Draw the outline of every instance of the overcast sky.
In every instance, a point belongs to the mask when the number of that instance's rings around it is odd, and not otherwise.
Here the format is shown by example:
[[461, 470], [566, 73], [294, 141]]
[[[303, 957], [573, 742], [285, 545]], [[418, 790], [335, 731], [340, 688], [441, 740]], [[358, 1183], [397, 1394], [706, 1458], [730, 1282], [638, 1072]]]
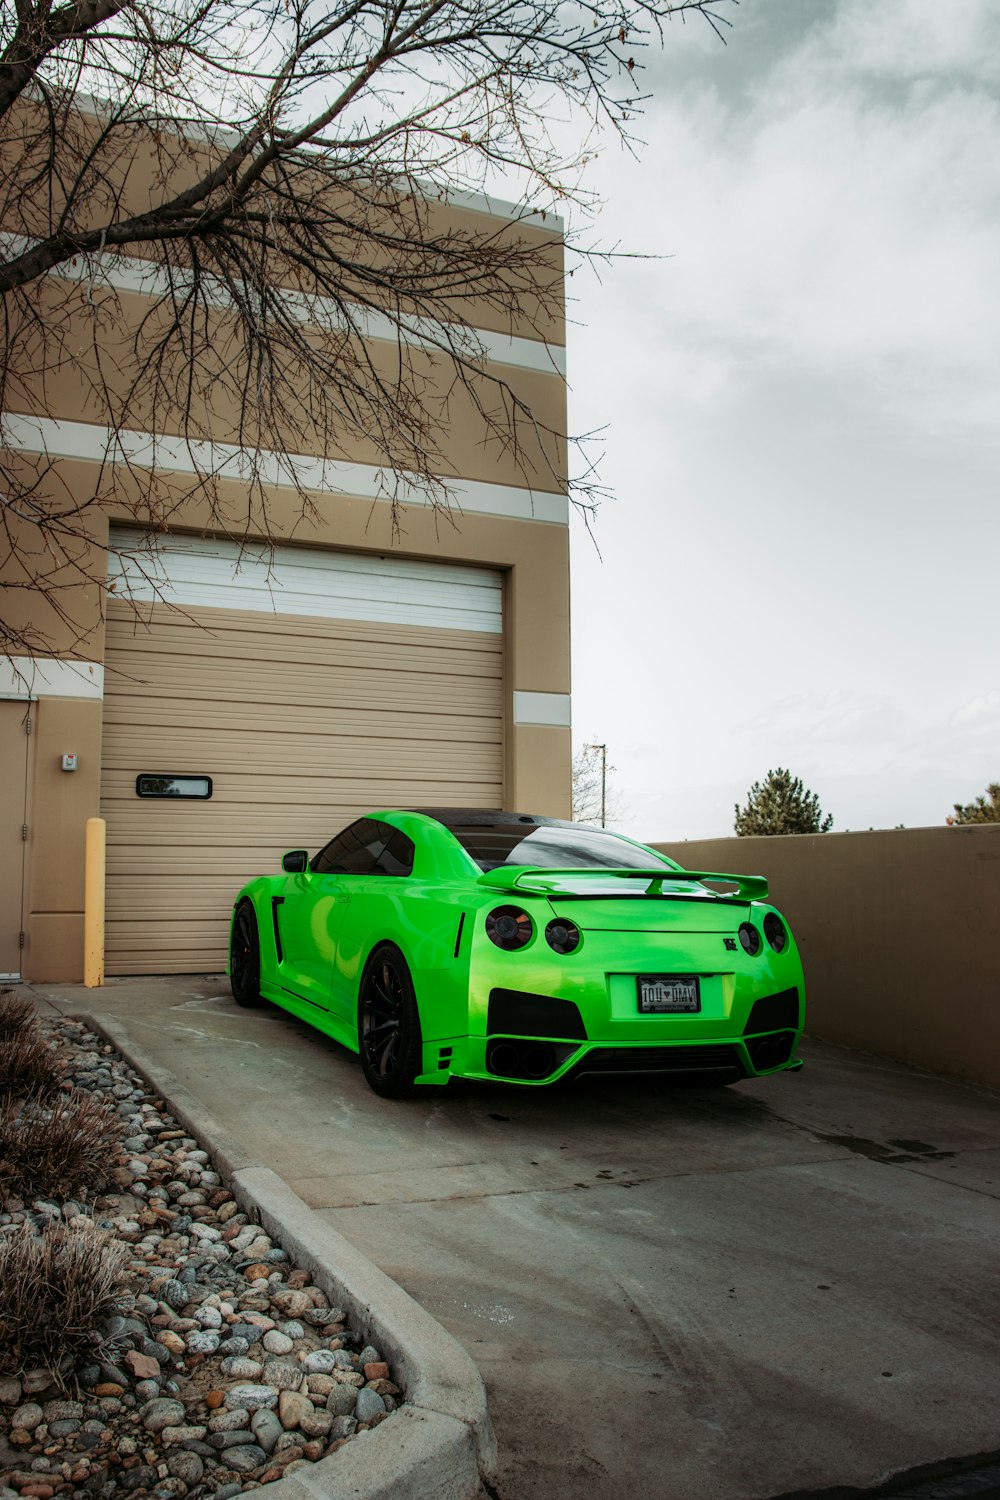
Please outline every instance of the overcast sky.
[[602, 477], [615, 492], [596, 522], [601, 560], [578, 525], [574, 545], [574, 739], [606, 741], [627, 816], [616, 825], [640, 838], [687, 838], [731, 833], [734, 803], [778, 764], [803, 777], [840, 829], [935, 824], [1000, 777], [1000, 574], [997, 539], [1000, 390], [1000, 2], [988, 0], [742, 0], [723, 48], [703, 25], [670, 26], [665, 56], [650, 56], [645, 80], [656, 92], [641, 129], [648, 144], [636, 163], [608, 144], [589, 178], [606, 201], [598, 223], [603, 239], [670, 258], [620, 263], [598, 282], [584, 270], [570, 279], [570, 425], [575, 432], [608, 426]]

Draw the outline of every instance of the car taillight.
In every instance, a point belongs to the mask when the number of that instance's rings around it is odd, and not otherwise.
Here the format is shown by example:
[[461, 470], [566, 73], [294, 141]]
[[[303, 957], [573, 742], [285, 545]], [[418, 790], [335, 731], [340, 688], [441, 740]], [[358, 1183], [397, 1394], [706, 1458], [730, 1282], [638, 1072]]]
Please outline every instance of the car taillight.
[[551, 948], [558, 954], [568, 954], [574, 951], [580, 944], [580, 932], [576, 925], [571, 921], [560, 919], [554, 919], [547, 924], [545, 931], [546, 940]]
[[486, 927], [487, 935], [494, 944], [504, 950], [516, 950], [525, 946], [530, 940], [533, 934], [533, 926], [530, 916], [521, 909], [511, 906], [505, 906], [494, 909], [486, 918]]
[[738, 934], [741, 945], [748, 955], [754, 956], [761, 950], [761, 938], [756, 928], [751, 923], [744, 923], [739, 926]]
[[764, 933], [770, 945], [775, 952], [781, 953], [787, 945], [788, 939], [787, 931], [783, 923], [776, 913], [770, 912], [765, 917], [763, 923]]

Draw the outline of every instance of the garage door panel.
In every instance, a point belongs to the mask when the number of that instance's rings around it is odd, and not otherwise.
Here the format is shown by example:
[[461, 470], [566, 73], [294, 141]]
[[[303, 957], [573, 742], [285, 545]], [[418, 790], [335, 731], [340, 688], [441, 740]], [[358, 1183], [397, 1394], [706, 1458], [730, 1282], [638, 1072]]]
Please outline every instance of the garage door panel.
[[[423, 679], [401, 672], [308, 674], [297, 679], [277, 672], [272, 674], [258, 668], [253, 674], [258, 711], [270, 718], [273, 708], [301, 708], [330, 713], [345, 711], [384, 713], [397, 710], [453, 713], [462, 709], [473, 715], [496, 709], [496, 689], [503, 675], [498, 672], [458, 680], [443, 672]], [[245, 670], [213, 673], [197, 666], [174, 669], [168, 677], [129, 681], [115, 688], [137, 708], [159, 708], [168, 703], [177, 705], [228, 702], [241, 707], [245, 702], [240, 689], [251, 674]], [[179, 684], [188, 676], [191, 686], [180, 691]]]
[[155, 647], [132, 641], [127, 649], [116, 653], [115, 674], [138, 689], [146, 682], [177, 681], [177, 672], [187, 672], [193, 662], [214, 681], [225, 687], [230, 672], [240, 673], [245, 663], [276, 680], [310, 679], [315, 673], [334, 681], [340, 671], [347, 680], [373, 671], [382, 674], [395, 671], [404, 676], [469, 678], [471, 685], [484, 676], [499, 676], [503, 658], [496, 642], [486, 637], [481, 649], [409, 652], [401, 645], [387, 652], [360, 652], [348, 642], [322, 642], [324, 649], [308, 653], [296, 642], [296, 649], [266, 653], [254, 649], [247, 643], [219, 642], [206, 636], [199, 651], [193, 642], [190, 650], [180, 649], [172, 633], [161, 623]]
[[[214, 871], [195, 880], [180, 874], [170, 874], [160, 871], [154, 892], [152, 885], [136, 894], [121, 890], [108, 896], [106, 915], [113, 918], [122, 917], [126, 923], [139, 923], [169, 921], [193, 924], [197, 919], [191, 914], [200, 906], [203, 911], [206, 905], [216, 905], [218, 873]], [[216, 913], [210, 925], [215, 930], [221, 917]], [[225, 875], [229, 872], [217, 872]]]
[[[116, 837], [108, 852], [108, 870], [118, 861], [128, 860], [136, 874], [148, 873], [151, 862], [175, 857], [181, 870], [202, 865], [206, 851], [216, 851], [218, 858], [248, 850], [247, 865], [251, 874], [274, 873], [279, 867], [281, 854], [289, 849], [305, 847], [314, 853], [342, 828], [365, 811], [382, 808], [449, 805], [475, 807], [491, 805], [489, 795], [499, 787], [499, 782], [484, 781], [466, 790], [461, 801], [447, 804], [454, 783], [421, 781], [408, 785], [374, 784], [373, 796], [344, 803], [333, 800], [323, 803], [308, 798], [299, 804], [285, 802], [279, 808], [257, 811], [250, 817], [231, 819], [225, 828], [215, 823], [189, 824], [183, 828], [173, 823], [167, 828], [151, 828], [145, 821], [115, 817]], [[191, 860], [193, 850], [199, 851], [196, 863]], [[112, 812], [110, 804], [105, 807], [105, 816]]]
[[427, 681], [439, 677], [465, 679], [470, 687], [483, 677], [494, 678], [502, 673], [502, 654], [497, 643], [489, 639], [481, 649], [408, 651], [401, 645], [387, 651], [360, 651], [350, 642], [321, 643], [322, 649], [307, 652], [297, 640], [293, 648], [264, 653], [241, 641], [241, 649], [230, 649], [231, 643], [204, 638], [200, 648], [182, 649], [172, 635], [156, 637], [156, 648], [129, 641], [128, 649], [116, 649], [114, 671], [108, 674], [139, 690], [147, 682], [176, 680], [176, 672], [188, 672], [192, 662], [224, 685], [230, 672], [240, 673], [243, 663], [251, 663], [259, 671], [279, 680], [288, 675], [293, 680], [319, 673], [331, 678], [338, 670], [350, 680], [351, 676], [396, 671], [403, 675], [422, 674]]
[[[313, 767], [304, 764], [283, 767], [284, 784], [279, 799], [267, 774], [237, 774], [235, 769], [214, 777], [211, 801], [214, 809], [236, 807], [246, 821], [248, 803], [252, 805], [252, 819], [268, 815], [269, 809], [293, 806], [324, 808], [360, 802], [367, 809], [377, 789], [397, 800], [402, 796], [412, 801], [416, 790], [447, 784], [457, 767], [471, 784], [495, 784], [502, 772], [501, 760], [492, 745], [485, 756], [482, 745], [473, 744], [467, 756], [444, 755], [429, 769], [410, 762], [410, 775], [402, 775], [397, 756], [387, 760], [386, 775], [376, 776], [370, 760], [362, 761], [362, 769], [352, 777], [339, 764], [337, 777], [331, 777], [321, 756]], [[122, 816], [131, 808], [138, 828], [148, 828], [150, 801], [136, 797], [131, 763], [128, 769], [105, 768], [101, 792], [106, 803], [117, 802]], [[184, 818], [185, 831], [201, 826], [204, 820], [204, 804], [170, 799], [169, 811], [159, 804], [157, 826], [173, 827], [177, 819]], [[180, 766], [175, 755], [168, 767], [152, 766], [147, 768], [151, 773], [211, 774], [211, 760]]]
[[[108, 817], [109, 825], [114, 820], [116, 831], [116, 851], [119, 839], [127, 847], [147, 851], [147, 870], [150, 874], [161, 850], [174, 847], [191, 854], [187, 869], [204, 868], [207, 851], [243, 850], [249, 846], [259, 853], [266, 867], [262, 871], [251, 864], [250, 873], [266, 873], [278, 869], [281, 854], [292, 847], [309, 847], [314, 853], [346, 824], [338, 821], [339, 813], [335, 810], [288, 806], [281, 812], [254, 819], [251, 827], [236, 814], [212, 820], [211, 825], [174, 825], [167, 831], [152, 834], [138, 821]], [[429, 792], [438, 791], [438, 806], [444, 789], [440, 784]], [[484, 792], [490, 784], [483, 783]], [[113, 813], [110, 806], [105, 815]]]
[[[386, 723], [396, 722], [399, 712], [479, 716], [497, 714], [499, 676], [488, 681], [480, 679], [470, 688], [455, 689], [446, 676], [429, 681], [426, 687], [389, 673], [385, 680], [361, 679], [333, 683], [317, 680], [299, 687], [277, 681], [269, 682], [265, 674], [254, 674], [255, 699], [249, 705], [231, 675], [225, 684], [195, 683], [189, 692], [179, 693], [177, 675], [167, 684], [129, 684], [117, 689], [123, 699], [119, 705], [109, 705], [108, 722], [136, 722], [135, 715], [167, 712], [193, 724], [204, 721], [204, 706], [225, 703], [251, 722], [268, 725], [287, 710], [306, 710], [304, 722], [324, 727], [335, 725], [341, 713], [384, 715]], [[243, 689], [249, 674], [243, 673]]]
[[157, 930], [162, 936], [162, 946], [150, 942], [149, 923], [134, 924], [134, 932], [127, 939], [114, 935], [106, 948], [106, 967], [113, 966], [113, 972], [121, 974], [219, 973], [220, 969], [217, 956], [220, 951], [225, 952], [228, 936], [228, 926], [222, 923], [213, 924], [205, 931], [196, 931], [187, 924], [159, 924]]
[[[265, 816], [254, 817], [251, 824], [237, 812], [197, 824], [172, 823], [170, 829], [153, 831], [140, 820], [115, 817], [111, 804], [104, 810], [109, 824], [115, 824], [115, 851], [120, 845], [147, 851], [147, 870], [159, 858], [158, 851], [174, 847], [191, 854], [187, 868], [199, 869], [204, 865], [205, 851], [253, 848], [265, 861], [264, 873], [278, 869], [281, 854], [292, 847], [308, 847], [315, 852], [359, 812], [380, 806], [399, 806], [404, 801], [422, 801], [424, 805], [443, 805], [442, 797], [447, 788], [440, 783], [426, 788], [426, 798], [373, 799], [338, 823], [341, 815], [334, 806], [324, 809], [313, 804], [296, 807], [292, 804]], [[491, 784], [483, 782], [480, 793], [484, 796]], [[262, 873], [258, 868], [251, 867], [251, 873]], [[481, 801], [465, 804], [483, 806]]]
[[[376, 738], [398, 756], [401, 740], [419, 759], [421, 746], [425, 746], [437, 765], [437, 749], [444, 734], [455, 744], [470, 747], [470, 752], [482, 755], [488, 747], [495, 749], [501, 733], [501, 722], [495, 711], [475, 718], [464, 715], [415, 715], [411, 732], [400, 715], [373, 717], [368, 736], [364, 733], [364, 716], [334, 716], [334, 728], [324, 734], [325, 716], [290, 712], [282, 713], [280, 723], [265, 724], [229, 709], [226, 731], [206, 730], [198, 712], [169, 712], [177, 730], [170, 740], [172, 766], [180, 756], [201, 758], [211, 744], [217, 768], [229, 765], [242, 776], [252, 773], [251, 747], [273, 753], [275, 735], [296, 736], [306, 750], [314, 740], [335, 740], [346, 749], [358, 741]], [[109, 715], [105, 722], [115, 731], [104, 766], [126, 777], [130, 788], [135, 779], [127, 776], [141, 753], [144, 769], [152, 735], [165, 722], [162, 712], [148, 711]], [[305, 764], [293, 744], [287, 747], [288, 767]], [[194, 770], [193, 763], [179, 768]]]
[[[451, 756], [473, 757], [478, 765], [493, 763], [501, 728], [499, 716], [487, 716], [452, 739], [448, 715], [439, 716], [436, 728], [424, 724], [412, 736], [397, 721], [392, 732], [367, 739], [363, 734], [323, 733], [323, 721], [306, 727], [298, 716], [292, 715], [283, 734], [277, 713], [269, 725], [233, 723], [227, 731], [214, 725], [199, 732], [196, 724], [183, 724], [168, 742], [171, 748], [165, 764], [159, 729], [173, 716], [166, 714], [139, 724], [108, 720], [113, 734], [107, 770], [124, 773], [157, 772], [184, 770], [224, 778], [227, 773], [241, 777], [254, 774], [266, 756], [266, 773], [343, 775], [346, 760], [361, 753], [364, 765], [370, 765], [376, 752], [392, 766], [405, 757], [404, 769], [435, 771]], [[212, 764], [203, 763], [208, 753]]]
[[[410, 777], [402, 778], [399, 771], [409, 769], [412, 775], [440, 782], [457, 777], [468, 777], [478, 782], [495, 779], [500, 770], [500, 759], [493, 745], [471, 744], [445, 744], [437, 755], [432, 741], [368, 743], [359, 738], [326, 744], [320, 735], [287, 748], [261, 737], [246, 734], [237, 750], [216, 735], [206, 735], [203, 747], [193, 743], [187, 766], [169, 754], [165, 765], [161, 748], [146, 747], [145, 755], [140, 742], [134, 742], [139, 771], [154, 774], [198, 774], [213, 777], [212, 805], [218, 808], [226, 784], [226, 772], [257, 771], [280, 756], [282, 761], [274, 776], [285, 784], [268, 790], [280, 806], [290, 791], [296, 799], [308, 794], [290, 784], [302, 777], [315, 780], [325, 773], [331, 778], [345, 776], [361, 781], [377, 775], [410, 785]], [[168, 818], [183, 817], [200, 824], [211, 804], [170, 799], [170, 813], [157, 805], [157, 815]], [[152, 823], [152, 800], [135, 797], [131, 762], [126, 772], [129, 789], [122, 795], [131, 802], [137, 802], [147, 821]], [[114, 797], [114, 786], [109, 780], [104, 795]], [[400, 767], [401, 757], [406, 756], [406, 766]], [[108, 776], [120, 768], [111, 767]], [[295, 762], [285, 758], [294, 754]]]
[[137, 621], [131, 614], [119, 619], [117, 634], [123, 650], [156, 656], [167, 650], [186, 655], [200, 655], [206, 639], [213, 645], [213, 654], [258, 657], [274, 661], [285, 655], [319, 661], [340, 653], [358, 660], [390, 663], [399, 653], [429, 667], [442, 651], [455, 656], [485, 654], [499, 648], [499, 633], [480, 630], [440, 630], [412, 625], [401, 638], [398, 625], [369, 625], [358, 627], [345, 619], [293, 619], [280, 615], [268, 616], [267, 624], [261, 625], [261, 616], [216, 609], [203, 623], [204, 609], [176, 613], [169, 637], [161, 636], [159, 606], [155, 606], [146, 622]]
[[[380, 580], [370, 558], [357, 567], [342, 554], [329, 568], [320, 552], [296, 561], [295, 591], [307, 577], [320, 592], [306, 603], [314, 613], [269, 613], [263, 608], [222, 609], [193, 599], [217, 575], [225, 550], [203, 565], [195, 539], [180, 539], [182, 608], [144, 602], [147, 624], [137, 627], [132, 606], [108, 598], [102, 802], [108, 825], [107, 970], [109, 974], [217, 971], [224, 967], [232, 900], [246, 878], [279, 871], [282, 852], [300, 846], [315, 852], [340, 828], [369, 808], [430, 805], [502, 806], [503, 794], [503, 672], [499, 573], [432, 564], [394, 580], [395, 559], [377, 560], [386, 577]], [[137, 773], [200, 773], [213, 777], [213, 796], [205, 801], [137, 798]], [[349, 597], [356, 612], [370, 596], [376, 619], [327, 617], [331, 599]], [[442, 611], [462, 614], [463, 629], [441, 628]], [[398, 617], [400, 598], [408, 600], [403, 624]]]
[[[412, 803], [416, 786], [452, 786], [459, 776], [472, 787], [496, 783], [502, 765], [489, 746], [490, 756], [459, 753], [461, 747], [450, 747], [433, 766], [399, 764], [399, 755], [377, 747], [367, 756], [362, 746], [353, 756], [343, 758], [330, 774], [327, 790], [315, 789], [316, 781], [330, 765], [319, 749], [311, 762], [301, 761], [299, 768], [283, 766], [280, 775], [281, 786], [257, 794], [252, 809], [239, 808], [238, 799], [214, 795], [207, 801], [168, 798], [169, 812], [157, 801], [136, 797], [133, 789], [117, 796], [110, 782], [101, 795], [123, 815], [130, 808], [135, 815], [136, 827], [150, 830], [177, 827], [186, 831], [211, 824], [232, 805], [235, 815], [245, 819], [266, 816], [270, 807], [339, 805], [344, 799], [339, 784], [340, 777], [369, 791], [363, 802], [368, 807], [380, 788], [384, 796], [396, 788]], [[152, 763], [141, 768], [152, 774], [211, 775], [216, 764], [202, 755], [192, 767]]]
[[325, 619], [374, 621], [405, 626], [415, 623], [451, 629], [484, 628], [499, 632], [500, 578], [495, 570], [378, 555], [340, 553], [295, 545], [272, 548], [255, 544], [179, 536], [152, 537], [138, 529], [116, 527], [109, 564], [109, 588], [145, 607], [160, 600], [182, 610], [209, 603], [252, 613], [314, 616]]

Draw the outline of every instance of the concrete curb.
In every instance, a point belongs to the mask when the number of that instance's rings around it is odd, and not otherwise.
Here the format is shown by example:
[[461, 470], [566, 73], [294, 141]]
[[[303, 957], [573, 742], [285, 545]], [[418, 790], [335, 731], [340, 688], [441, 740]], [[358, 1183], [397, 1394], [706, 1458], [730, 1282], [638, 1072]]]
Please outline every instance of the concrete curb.
[[222, 1128], [180, 1081], [136, 1043], [118, 1019], [94, 1013], [77, 1013], [74, 1018], [105, 1038], [151, 1086], [182, 1125], [208, 1151], [239, 1202], [311, 1275], [335, 1305], [345, 1308], [352, 1323], [386, 1355], [406, 1392], [406, 1403], [390, 1421], [357, 1438], [336, 1454], [265, 1487], [274, 1500], [414, 1500], [472, 1500], [483, 1495], [482, 1479], [492, 1479], [498, 1456], [482, 1378], [472, 1360], [452, 1336], [401, 1288], [315, 1212], [283, 1180]]

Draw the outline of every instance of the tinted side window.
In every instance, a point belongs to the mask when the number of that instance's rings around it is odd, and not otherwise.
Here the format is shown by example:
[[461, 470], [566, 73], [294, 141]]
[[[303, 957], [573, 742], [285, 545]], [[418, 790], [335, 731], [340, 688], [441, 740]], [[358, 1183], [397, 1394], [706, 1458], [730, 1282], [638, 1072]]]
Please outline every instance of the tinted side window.
[[374, 872], [376, 859], [385, 842], [378, 833], [378, 824], [368, 819], [361, 819], [351, 825], [328, 844], [312, 861], [311, 866], [314, 873], [369, 874]]
[[377, 874], [403, 876], [410, 874], [413, 866], [414, 847], [411, 841], [398, 830], [372, 819], [360, 819], [335, 838], [316, 855], [311, 864], [314, 873], [361, 875]]
[[413, 843], [402, 831], [385, 824], [380, 825], [387, 842], [378, 862], [378, 872], [389, 876], [404, 877], [412, 873], [415, 852]]

